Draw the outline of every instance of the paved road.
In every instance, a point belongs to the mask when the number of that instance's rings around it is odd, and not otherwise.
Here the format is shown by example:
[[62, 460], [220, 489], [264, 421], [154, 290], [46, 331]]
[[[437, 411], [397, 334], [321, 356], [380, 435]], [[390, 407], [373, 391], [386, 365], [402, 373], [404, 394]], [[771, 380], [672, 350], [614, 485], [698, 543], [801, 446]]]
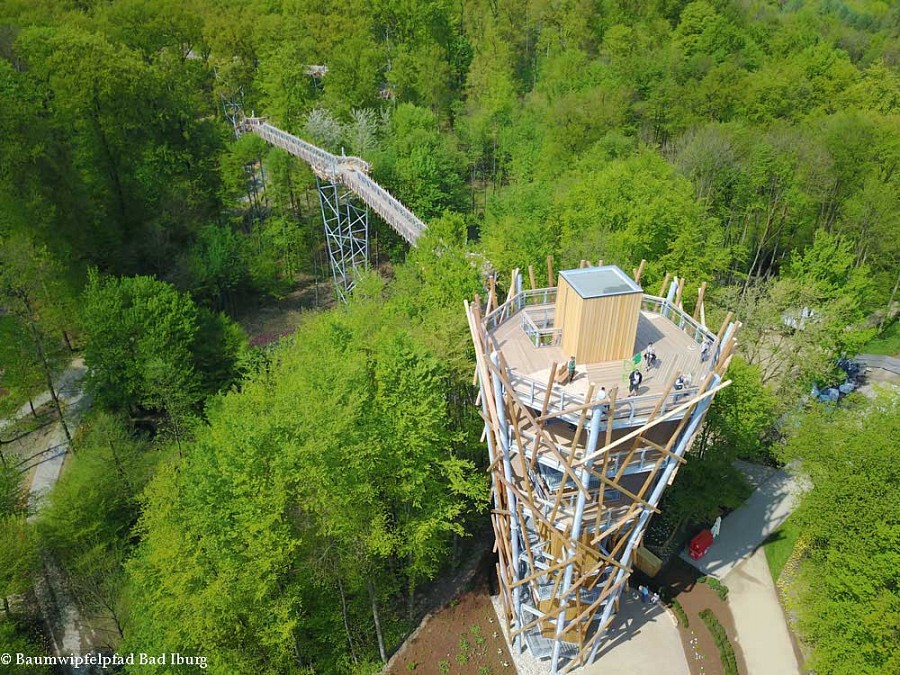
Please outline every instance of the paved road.
[[788, 675], [799, 674], [800, 670], [789, 632], [766, 559], [764, 549], [760, 548], [728, 575], [727, 584], [729, 588], [728, 603], [734, 618], [738, 642], [742, 650], [748, 673], [752, 675], [758, 674]]
[[[37, 509], [30, 519], [35, 517], [42, 501], [57, 482], [67, 453], [69, 448], [61, 425], [57, 422], [49, 443], [43, 453], [30, 460], [29, 464], [37, 463], [29, 490], [30, 499]], [[86, 371], [82, 359], [76, 359], [66, 370], [56, 384], [70, 433], [74, 435], [81, 417], [90, 405], [90, 397], [85, 397], [81, 388], [81, 383]], [[36, 405], [39, 399], [50, 400], [49, 391], [35, 398]]]
[[611, 623], [606, 642], [600, 649], [595, 663], [577, 670], [585, 675], [658, 675], [662, 673], [669, 675], [689, 675], [690, 671], [679, 632], [672, 618], [660, 604], [643, 604], [626, 591], [622, 595], [620, 610]]
[[762, 542], [787, 519], [797, 505], [800, 495], [811, 487], [810, 481], [783, 470], [767, 471], [757, 467], [740, 467], [757, 488], [747, 501], [723, 520], [719, 537], [704, 558], [695, 562], [682, 552], [682, 557], [705, 574], [725, 580], [729, 588], [728, 603], [735, 621], [737, 637], [749, 674], [793, 675], [800, 672], [789, 631], [768, 566]]
[[681, 557], [706, 575], [724, 579], [741, 563], [750, 557], [769, 535], [783, 523], [796, 507], [799, 495], [809, 489], [809, 483], [783, 470], [776, 470], [759, 486], [745, 503], [723, 519], [720, 535], [708, 552], [700, 561], [694, 561], [682, 550]]
[[[81, 383], [86, 372], [82, 359], [78, 358], [74, 360], [58, 378], [55, 383], [58, 395], [61, 399], [68, 400], [80, 396]], [[51, 401], [51, 396], [49, 390], [33, 397], [30, 403], [26, 402], [9, 418], [0, 420], [0, 431], [22, 418], [31, 414], [31, 405], [36, 410]]]

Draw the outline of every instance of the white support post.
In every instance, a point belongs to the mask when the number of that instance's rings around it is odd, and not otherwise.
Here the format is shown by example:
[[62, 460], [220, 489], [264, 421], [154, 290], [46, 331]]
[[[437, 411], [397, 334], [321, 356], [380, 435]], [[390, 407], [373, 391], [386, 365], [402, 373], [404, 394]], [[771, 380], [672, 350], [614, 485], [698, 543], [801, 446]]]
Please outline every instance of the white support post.
[[[593, 408], [590, 422], [588, 442], [586, 450], [588, 459], [585, 463], [580, 474], [579, 479], [586, 487], [590, 478], [590, 469], [593, 464], [593, 459], [600, 436], [603, 404], [599, 404]], [[571, 535], [571, 539], [574, 543], [571, 551], [567, 552], [569, 557], [574, 557], [577, 549], [577, 543], [581, 534], [583, 516], [586, 503], [586, 492], [580, 490], [577, 499]], [[558, 666], [561, 637], [565, 624], [566, 610], [562, 609], [557, 619], [556, 634], [553, 646], [551, 661], [551, 675], [555, 675], [558, 671]], [[574, 561], [566, 567], [566, 569], [558, 598], [565, 597], [571, 585], [574, 568]], [[564, 490], [566, 478], [564, 474], [559, 490]]]
[[[668, 456], [663, 470], [657, 478], [653, 491], [647, 501], [648, 505], [643, 507], [637, 523], [626, 545], [621, 562], [621, 566], [611, 587], [618, 589], [609, 596], [598, 626], [605, 626], [614, 606], [614, 601], [621, 593], [621, 582], [632, 556], [640, 541], [653, 510], [658, 504], [674, 471], [679, 463], [676, 457], [683, 457], [711, 402], [711, 398], [705, 398], [698, 403], [687, 426], [682, 431], [673, 451], [674, 456]], [[586, 663], [592, 663], [603, 640], [598, 638], [594, 642], [591, 653]], [[715, 374], [709, 386], [710, 390], [718, 386], [721, 378]]]
[[[494, 372], [492, 376], [496, 406], [500, 431], [500, 450], [503, 456], [504, 474], [506, 482], [507, 505], [510, 515], [510, 546], [512, 561], [512, 577], [508, 584], [516, 583], [520, 579], [519, 560], [520, 555], [519, 536], [519, 525], [517, 515], [517, 499], [511, 487], [513, 479], [509, 438], [509, 427], [506, 416], [505, 402], [503, 396], [503, 385], [498, 375]], [[514, 624], [516, 628], [521, 621], [521, 586], [516, 586], [513, 590]], [[498, 353], [494, 351], [491, 355], [491, 360], [498, 369], [501, 367]], [[520, 633], [516, 640], [515, 644], [521, 652], [523, 638]]]

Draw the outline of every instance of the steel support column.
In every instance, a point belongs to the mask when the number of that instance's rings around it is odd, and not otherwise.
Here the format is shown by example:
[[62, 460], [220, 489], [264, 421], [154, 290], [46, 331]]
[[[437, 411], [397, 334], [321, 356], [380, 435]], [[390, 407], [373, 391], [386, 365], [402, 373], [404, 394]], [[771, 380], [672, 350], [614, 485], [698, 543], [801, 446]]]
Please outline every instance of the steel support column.
[[358, 207], [347, 189], [336, 182], [316, 178], [330, 264], [336, 287], [341, 300], [346, 301], [356, 282], [358, 272], [366, 268], [368, 261], [368, 206]]

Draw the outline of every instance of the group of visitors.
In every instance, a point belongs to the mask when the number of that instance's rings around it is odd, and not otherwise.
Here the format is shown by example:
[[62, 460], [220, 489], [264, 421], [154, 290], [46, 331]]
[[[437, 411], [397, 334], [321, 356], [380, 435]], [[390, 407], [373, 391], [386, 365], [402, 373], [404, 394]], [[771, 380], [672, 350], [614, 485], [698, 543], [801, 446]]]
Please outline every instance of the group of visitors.
[[[659, 367], [659, 359], [652, 343], [649, 343], [641, 355], [645, 365], [645, 371], [649, 372], [651, 368]], [[638, 395], [643, 379], [643, 374], [639, 368], [635, 366], [629, 374], [629, 396]], [[700, 356], [701, 362], [705, 362], [710, 357], [713, 341], [705, 336], [700, 346]], [[691, 386], [691, 374], [679, 375], [674, 384], [674, 389], [679, 391]], [[567, 366], [568, 376], [564, 384], [569, 384], [575, 379], [576, 369], [576, 359], [574, 355], [569, 359]], [[607, 396], [605, 388], [601, 387], [597, 400], [603, 400]]]

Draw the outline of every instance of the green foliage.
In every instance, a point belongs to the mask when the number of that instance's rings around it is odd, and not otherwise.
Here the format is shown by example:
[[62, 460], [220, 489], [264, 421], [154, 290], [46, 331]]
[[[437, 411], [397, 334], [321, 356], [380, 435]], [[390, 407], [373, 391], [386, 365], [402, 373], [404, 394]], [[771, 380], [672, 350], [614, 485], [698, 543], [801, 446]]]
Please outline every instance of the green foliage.
[[723, 672], [727, 675], [738, 675], [738, 670], [736, 657], [732, 646], [724, 628], [710, 609], [704, 609], [698, 614], [709, 630], [719, 651]]
[[734, 509], [748, 497], [752, 490], [746, 480], [733, 464], [736, 458], [759, 461], [767, 458], [768, 444], [766, 437], [774, 421], [775, 397], [761, 382], [759, 369], [746, 363], [740, 356], [734, 356], [725, 377], [733, 383], [719, 393], [711, 406], [698, 440], [692, 450], [690, 460], [679, 472], [678, 481], [665, 494], [662, 509], [667, 530], [674, 533], [686, 522], [710, 524], [724, 509]]
[[[543, 284], [547, 254], [559, 268], [601, 258], [629, 270], [646, 257], [644, 284], [653, 292], [667, 271], [686, 277], [689, 312], [697, 283], [709, 281], [708, 315], [737, 311], [742, 343], [694, 453], [662, 507], [666, 518], [707, 522], [748, 493], [731, 459], [765, 457], [772, 418], [832, 372], [835, 356], [856, 353], [874, 336], [867, 315], [889, 316], [900, 260], [900, 195], [896, 10], [884, 2], [728, 3], [716, 1], [451, 3], [341, 2], [122, 0], [104, 3], [5, 3], [0, 93], [0, 368], [7, 407], [17, 408], [69, 359], [62, 336], [83, 322], [90, 384], [101, 404], [118, 409], [163, 411], [161, 445], [173, 437], [184, 458], [165, 465], [148, 487], [142, 526], [132, 530], [139, 479], [121, 494], [110, 484], [109, 516], [81, 467], [72, 466], [88, 510], [72, 507], [72, 525], [80, 532], [73, 578], [111, 580], [90, 602], [109, 602], [134, 620], [133, 649], [209, 653], [218, 672], [370, 671], [376, 657], [367, 579], [374, 579], [388, 643], [396, 643], [406, 628], [395, 605], [446, 562], [448, 539], [466, 530], [470, 511], [485, 500], [479, 418], [471, 402], [471, 354], [460, 301], [480, 291], [487, 260], [503, 273], [532, 265]], [[390, 282], [365, 274], [350, 306], [320, 318], [255, 372], [244, 389], [210, 401], [210, 426], [189, 439], [205, 398], [233, 386], [243, 361], [244, 337], [226, 313], [262, 294], [285, 296], [322, 248], [312, 175], [302, 162], [270, 149], [254, 134], [234, 140], [220, 113], [231, 98], [295, 133], [371, 160], [375, 176], [431, 226]], [[878, 557], [872, 582], [828, 586], [829, 599], [808, 600], [807, 624], [823, 670], [898, 670], [883, 646], [896, 639], [889, 562]], [[94, 542], [144, 540], [128, 572], [139, 609], [132, 614], [120, 570], [128, 548]], [[859, 580], [815, 545], [810, 567], [817, 574]], [[878, 551], [894, 548], [889, 514], [873, 522], [851, 508], [852, 524], [877, 522]], [[125, 279], [90, 277], [83, 308], [70, 302], [90, 266]], [[380, 242], [398, 261], [407, 246], [376, 222]], [[849, 473], [890, 472], [863, 452]], [[829, 602], [864, 607], [845, 624]], [[10, 522], [10, 552], [22, 541], [18, 514]], [[853, 546], [828, 529], [838, 560]], [[305, 73], [309, 64], [328, 64], [328, 74], [317, 81]], [[65, 507], [51, 505], [53, 516], [66, 523]], [[799, 326], [804, 307], [815, 317]]]
[[861, 353], [891, 356], [896, 356], [900, 355], [900, 322], [894, 321], [881, 333], [859, 349]]
[[710, 586], [716, 594], [723, 602], [727, 600], [728, 592], [728, 587], [724, 584], [714, 577], [708, 576], [704, 576], [697, 581]]
[[94, 412], [84, 424], [75, 440], [77, 452], [68, 462], [67, 469], [53, 490], [37, 524], [41, 545], [65, 571], [75, 596], [84, 611], [94, 617], [104, 617], [114, 626], [120, 640], [130, 622], [130, 603], [122, 565], [131, 548], [131, 531], [138, 514], [137, 496], [149, 479], [159, 454], [132, 437], [122, 420], [101, 412]]
[[774, 582], [778, 581], [785, 564], [793, 552], [799, 538], [800, 530], [793, 518], [789, 518], [765, 540], [763, 544], [772, 578]]
[[113, 409], [144, 407], [163, 410], [173, 414], [183, 414], [198, 402], [205, 393], [213, 393], [231, 382], [244, 343], [239, 330], [229, 319], [198, 309], [190, 298], [170, 285], [148, 277], [101, 278], [92, 271], [84, 297], [83, 326], [86, 341], [84, 359], [89, 368], [88, 385], [101, 403]]
[[156, 397], [156, 385], [151, 368], [156, 372], [167, 371], [177, 378], [184, 393], [191, 399], [197, 386], [191, 349], [197, 333], [197, 309], [188, 296], [177, 291], [172, 286], [148, 277], [102, 279], [94, 270], [90, 276], [84, 299], [85, 362], [89, 369], [88, 384], [100, 403], [115, 408], [123, 408], [132, 405], [150, 405], [150, 400]]
[[[50, 649], [46, 642], [41, 636], [37, 635], [34, 626], [30, 626], [23, 622], [6, 619], [0, 619], [0, 642], [7, 653], [11, 653], [14, 660], [18, 653], [33, 656], [41, 655], [50, 653]], [[27, 675], [52, 675], [54, 671], [51, 666], [21, 665], [23, 666], [14, 666], [15, 672]]]
[[[175, 640], [191, 651], [217, 654], [217, 667], [233, 672], [276, 672], [293, 661], [296, 646], [324, 669], [347, 647], [340, 597], [344, 597], [352, 641], [370, 656], [374, 647], [366, 583], [371, 579], [382, 589], [379, 598], [433, 577], [444, 561], [452, 534], [463, 535], [466, 512], [486, 498], [486, 485], [470, 464], [453, 453], [463, 440], [448, 424], [445, 365], [386, 312], [379, 298], [355, 300], [346, 311], [310, 319], [292, 342], [277, 350], [270, 371], [256, 375], [209, 408], [209, 427], [199, 429], [178, 471], [162, 469], [148, 488], [140, 529], [144, 543], [130, 568], [140, 622], [129, 640], [161, 648]], [[380, 601], [383, 624], [395, 621], [389, 605]], [[186, 599], [181, 589], [187, 586], [199, 589]], [[210, 634], [210, 621], [221, 629]]]
[[247, 284], [249, 272], [242, 250], [242, 239], [229, 227], [206, 226], [200, 230], [195, 244], [189, 256], [192, 294], [199, 300], [207, 302], [216, 309], [224, 308], [231, 295]]
[[26, 328], [13, 317], [0, 315], [0, 367], [2, 367], [2, 378], [0, 384], [4, 390], [0, 399], [0, 410], [4, 414], [12, 414], [31, 397], [42, 390], [46, 385], [39, 363], [31, 346], [31, 340]]
[[814, 648], [810, 666], [825, 672], [891, 672], [898, 664], [896, 615], [900, 604], [898, 581], [900, 542], [900, 523], [895, 505], [900, 497], [896, 475], [900, 422], [900, 404], [895, 396], [885, 393], [872, 400], [856, 400], [834, 410], [815, 405], [792, 424], [783, 458], [800, 459], [814, 486], [791, 518], [807, 546], [800, 570], [798, 610], [800, 631]]
[[18, 469], [5, 461], [0, 464], [0, 516], [21, 515], [27, 510], [26, 494], [21, 482], [21, 474]]
[[678, 600], [673, 598], [665, 603], [672, 609], [678, 619], [679, 624], [685, 629], [689, 627], [689, 618]]
[[40, 566], [39, 551], [31, 528], [26, 520], [26, 515], [22, 512], [10, 514], [0, 514], [0, 596], [7, 598], [25, 593], [32, 585], [34, 576]]
[[700, 451], [705, 458], [706, 452], [724, 454], [728, 459], [739, 458], [750, 461], [763, 459], [767, 450], [766, 435], [774, 421], [774, 411], [776, 407], [776, 397], [762, 382], [760, 368], [749, 364], [740, 356], [734, 356], [724, 377], [733, 383], [718, 394], [710, 408], [700, 440]]
[[463, 177], [464, 173], [464, 158], [456, 148], [453, 138], [439, 133], [436, 116], [429, 111], [409, 104], [402, 104], [396, 108], [390, 118], [386, 141], [382, 145], [382, 149], [375, 157], [376, 175], [404, 204], [425, 221], [442, 214], [445, 209], [460, 209], [464, 203]]

